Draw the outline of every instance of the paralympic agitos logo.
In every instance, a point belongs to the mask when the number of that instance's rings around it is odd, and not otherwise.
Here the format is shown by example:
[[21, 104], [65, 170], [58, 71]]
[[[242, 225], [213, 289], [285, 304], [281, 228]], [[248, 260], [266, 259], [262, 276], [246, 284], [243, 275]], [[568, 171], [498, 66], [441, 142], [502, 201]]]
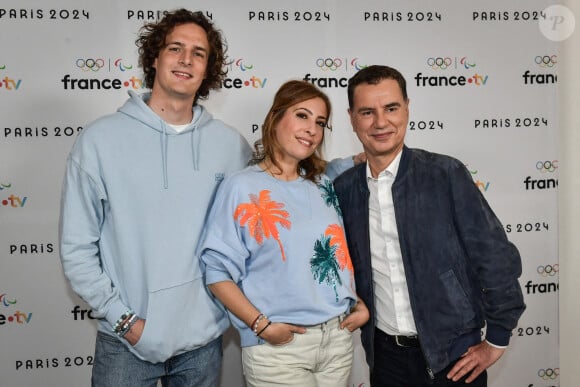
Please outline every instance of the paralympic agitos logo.
[[[84, 74], [80, 77], [74, 77], [66, 73], [60, 81], [62, 83], [65, 90], [117, 90], [130, 88], [135, 90], [145, 88], [144, 83], [142, 79], [133, 75], [120, 78], [98, 78], [95, 76], [105, 73], [111, 73], [116, 72], [123, 73], [131, 70], [134, 68], [133, 64], [128, 63], [121, 58], [79, 58], [75, 59], [73, 68], [77, 72], [82, 71]], [[88, 77], [88, 75], [93, 75], [93, 77]]]
[[229, 89], [239, 89], [244, 88], [257, 89], [261, 89], [265, 87], [268, 79], [264, 77], [259, 77], [252, 73], [255, 67], [253, 62], [242, 57], [230, 59], [224, 63], [228, 69], [228, 73], [238, 73], [238, 76], [225, 78], [222, 83], [222, 88]]

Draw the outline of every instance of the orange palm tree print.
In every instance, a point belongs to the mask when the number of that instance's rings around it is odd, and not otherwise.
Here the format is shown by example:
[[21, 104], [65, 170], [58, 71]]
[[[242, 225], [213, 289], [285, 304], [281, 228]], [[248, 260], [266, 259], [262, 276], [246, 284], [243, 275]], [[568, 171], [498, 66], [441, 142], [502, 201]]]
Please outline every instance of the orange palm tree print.
[[291, 229], [291, 222], [287, 219], [289, 215], [288, 211], [281, 209], [286, 205], [270, 200], [270, 190], [262, 190], [257, 197], [255, 194], [249, 194], [250, 202], [239, 204], [234, 213], [234, 219], [239, 221], [241, 226], [247, 225], [250, 235], [261, 245], [265, 238], [274, 238], [277, 242], [280, 248], [282, 256], [282, 261], [286, 260], [285, 253], [279, 237], [278, 229], [275, 223], [280, 223], [281, 226], [287, 229]]
[[348, 249], [345, 235], [343, 229], [340, 225], [336, 224], [332, 224], [328, 226], [325, 232], [325, 235], [330, 237], [330, 246], [336, 246], [336, 258], [339, 265], [340, 269], [344, 271], [345, 267], [351, 274], [354, 274], [354, 270]]
[[350, 274], [351, 286], [355, 285], [354, 284], [354, 269], [349, 252], [345, 234], [343, 229], [340, 225], [336, 224], [332, 224], [325, 230], [325, 235], [330, 237], [330, 246], [336, 246], [336, 258], [340, 269], [344, 271], [346, 269]]

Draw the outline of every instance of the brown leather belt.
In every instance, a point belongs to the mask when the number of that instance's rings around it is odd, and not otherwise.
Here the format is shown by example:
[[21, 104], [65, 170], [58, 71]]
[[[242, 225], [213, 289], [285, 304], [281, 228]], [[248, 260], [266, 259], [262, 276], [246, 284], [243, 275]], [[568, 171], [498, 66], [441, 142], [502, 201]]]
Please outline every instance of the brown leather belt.
[[384, 340], [394, 345], [402, 347], [406, 347], [419, 348], [420, 346], [418, 336], [389, 335], [381, 330], [375, 327], [375, 334], [376, 338], [380, 340]]

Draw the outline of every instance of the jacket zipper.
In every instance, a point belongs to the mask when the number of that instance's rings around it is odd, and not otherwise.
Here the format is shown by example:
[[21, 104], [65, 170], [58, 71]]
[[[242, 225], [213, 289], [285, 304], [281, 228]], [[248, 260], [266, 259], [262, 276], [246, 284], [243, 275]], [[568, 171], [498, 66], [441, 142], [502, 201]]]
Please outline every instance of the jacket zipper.
[[426, 370], [429, 376], [432, 381], [435, 379], [435, 376], [431, 368], [429, 367], [427, 367]]

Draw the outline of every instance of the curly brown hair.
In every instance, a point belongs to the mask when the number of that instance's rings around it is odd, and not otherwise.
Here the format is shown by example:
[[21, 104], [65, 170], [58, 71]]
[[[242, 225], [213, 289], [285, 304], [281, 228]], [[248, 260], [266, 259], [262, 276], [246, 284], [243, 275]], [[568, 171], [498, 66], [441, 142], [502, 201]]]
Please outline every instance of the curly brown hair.
[[[298, 103], [314, 98], [321, 98], [326, 106], [327, 112], [327, 127], [330, 128], [328, 123], [331, 113], [331, 103], [327, 95], [315, 86], [309, 82], [298, 80], [292, 80], [283, 84], [276, 93], [271, 107], [266, 116], [262, 128], [262, 138], [255, 145], [258, 160], [262, 160], [267, 159], [280, 170], [280, 166], [276, 159], [276, 151], [280, 149], [280, 145], [276, 139], [276, 134], [275, 129], [287, 110], [292, 106]], [[322, 140], [315, 152], [309, 157], [299, 162], [298, 167], [298, 173], [304, 178], [313, 182], [317, 182], [319, 175], [325, 171], [327, 162], [322, 157], [321, 150], [324, 139], [324, 134]]]
[[156, 70], [153, 65], [161, 50], [165, 45], [166, 38], [176, 26], [184, 24], [193, 23], [204, 29], [210, 46], [206, 77], [201, 84], [194, 99], [194, 105], [201, 99], [207, 99], [210, 91], [220, 88], [227, 74], [227, 69], [225, 65], [227, 46], [222, 34], [206, 16], [200, 11], [193, 12], [183, 8], [165, 13], [163, 18], [158, 23], [148, 23], [141, 27], [139, 35], [135, 42], [138, 48], [139, 64], [143, 69], [145, 80], [145, 87], [152, 89], [156, 74]]

